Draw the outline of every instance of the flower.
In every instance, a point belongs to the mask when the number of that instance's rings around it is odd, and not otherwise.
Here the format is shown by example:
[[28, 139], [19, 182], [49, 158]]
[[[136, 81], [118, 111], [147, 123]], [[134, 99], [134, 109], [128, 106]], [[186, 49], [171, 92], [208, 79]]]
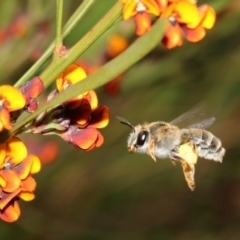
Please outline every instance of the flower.
[[16, 88], [11, 86], [12, 85], [4, 85], [0, 86], [0, 130], [1, 132], [4, 128], [8, 130], [12, 129], [12, 125], [11, 120], [10, 113], [20, 109], [24, 108], [26, 102], [24, 97], [20, 91]]
[[169, 21], [168, 26], [163, 39], [162, 42], [164, 46], [170, 49], [183, 44], [183, 32], [187, 40], [191, 42], [197, 42], [201, 40], [205, 35], [205, 29], [210, 29], [214, 26], [216, 16], [215, 12], [211, 7], [207, 5], [203, 5], [198, 8], [195, 2], [190, 0], [172, 0], [170, 4], [167, 8], [161, 15], [161, 17], [168, 17]]
[[135, 19], [136, 29], [136, 33], [139, 37], [145, 33], [150, 29], [151, 25], [151, 19], [150, 14], [154, 15], [155, 16], [159, 16], [160, 12], [160, 3], [163, 1], [159, 0], [157, 3], [155, 0], [122, 0], [123, 5], [122, 16], [123, 14], [123, 19], [126, 20], [132, 17], [136, 18]]
[[[103, 105], [101, 105], [94, 109], [92, 109], [90, 103], [87, 101], [83, 101], [81, 105], [78, 107], [79, 113], [70, 119], [74, 121], [67, 130], [59, 135], [66, 141], [72, 144], [76, 147], [84, 151], [89, 151], [96, 147], [100, 147], [102, 144], [104, 139], [100, 132], [97, 129], [103, 128], [107, 126], [109, 121], [109, 111], [107, 107]], [[69, 113], [71, 116], [71, 110], [76, 113], [76, 109], [70, 109]]]
[[[56, 121], [60, 123], [69, 124], [69, 125], [65, 131], [58, 133], [64, 140], [85, 151], [89, 151], [96, 147], [102, 146], [103, 141], [103, 137], [97, 129], [107, 126], [109, 119], [109, 111], [107, 107], [102, 105], [98, 106], [98, 99], [96, 93], [92, 90], [80, 95], [73, 99], [63, 104], [63, 112], [60, 116], [61, 120]], [[83, 69], [77, 64], [72, 64], [57, 80], [57, 86], [63, 86], [68, 87], [68, 86], [84, 79], [86, 75]], [[64, 88], [60, 88], [61, 91]]]
[[69, 86], [84, 79], [87, 76], [85, 72], [80, 66], [76, 64], [72, 64], [61, 74], [60, 75], [56, 80], [57, 89], [60, 93], [61, 92], [67, 88]]
[[36, 187], [36, 183], [31, 175], [40, 171], [41, 165], [39, 160], [37, 156], [30, 154], [28, 155], [26, 146], [23, 143], [19, 138], [13, 137], [4, 144], [0, 145], [0, 218], [7, 222], [11, 222], [16, 221], [19, 217], [20, 213], [20, 209], [17, 201], [20, 199], [27, 201], [33, 200], [35, 196], [33, 192]]
[[[90, 151], [95, 147], [99, 147], [103, 142], [103, 137], [97, 129], [107, 126], [109, 119], [109, 111], [107, 107], [102, 105], [98, 106], [98, 99], [95, 91], [91, 90], [90, 91], [83, 93], [68, 101], [63, 103], [55, 108], [45, 112], [38, 117], [31, 129], [31, 133], [38, 133], [46, 135], [55, 134], [59, 136], [76, 147], [85, 151]], [[48, 97], [48, 101], [54, 98], [59, 92], [63, 91], [71, 85], [83, 80], [86, 76], [85, 71], [77, 64], [73, 64], [66, 69], [56, 80], [57, 90], [54, 90]]]

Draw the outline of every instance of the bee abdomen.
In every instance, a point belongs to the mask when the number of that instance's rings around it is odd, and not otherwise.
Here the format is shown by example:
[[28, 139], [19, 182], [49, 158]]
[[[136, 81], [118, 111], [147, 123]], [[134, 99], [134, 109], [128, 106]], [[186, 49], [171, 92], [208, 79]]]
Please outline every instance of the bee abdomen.
[[205, 130], [199, 129], [185, 129], [184, 134], [185, 136], [188, 135], [188, 139], [194, 143], [197, 147], [198, 152], [198, 156], [207, 159], [222, 162], [223, 157], [225, 153], [225, 149], [222, 146], [222, 144], [220, 140], [211, 133]]

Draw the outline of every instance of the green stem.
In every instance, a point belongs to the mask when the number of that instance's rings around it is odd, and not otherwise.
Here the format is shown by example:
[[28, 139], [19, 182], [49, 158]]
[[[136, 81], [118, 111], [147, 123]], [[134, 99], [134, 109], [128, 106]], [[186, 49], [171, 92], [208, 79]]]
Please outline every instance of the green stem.
[[[66, 37], [72, 30], [75, 26], [82, 18], [85, 15], [92, 5], [96, 0], [84, 0], [83, 2], [77, 9], [70, 18], [66, 24], [63, 30], [63, 37]], [[51, 55], [53, 51], [55, 45], [53, 41], [44, 53], [38, 60], [38, 61], [34, 63], [30, 69], [16, 82], [14, 86], [17, 87], [21, 86], [24, 82], [28, 81], [29, 79], [35, 75], [38, 70], [46, 61]]]
[[46, 104], [37, 109], [36, 111], [20, 122], [15, 125], [13, 129], [6, 134], [1, 134], [1, 141], [14, 135], [17, 133], [19, 128], [21, 128], [29, 122], [34, 119], [42, 112], [48, 109], [55, 107], [64, 102], [80, 94], [90, 90], [95, 89], [99, 87], [118, 76], [149, 53], [153, 48], [159, 44], [162, 38], [167, 24], [166, 19], [159, 19], [154, 25], [150, 31], [143, 36], [139, 38], [122, 53], [118, 56], [106, 64], [93, 74], [89, 75], [86, 79], [71, 86], [59, 94], [54, 98]]
[[63, 5], [63, 0], [56, 0], [56, 33], [55, 46], [55, 50], [59, 51], [57, 50], [62, 47], [62, 21]]
[[120, 18], [122, 9], [122, 3], [118, 2], [117, 2], [101, 20], [79, 41], [71, 48], [67, 54], [66, 58], [59, 59], [48, 66], [40, 76], [41, 80], [44, 82], [44, 86], [47, 87], [59, 76], [61, 72], [65, 69], [72, 63], [77, 60], [80, 55], [95, 41], [107, 30]]

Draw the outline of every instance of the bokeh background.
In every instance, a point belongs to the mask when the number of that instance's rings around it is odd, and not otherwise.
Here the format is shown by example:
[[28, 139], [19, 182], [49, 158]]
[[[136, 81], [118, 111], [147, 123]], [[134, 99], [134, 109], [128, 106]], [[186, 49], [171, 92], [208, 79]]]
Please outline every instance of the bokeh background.
[[[128, 70], [120, 84], [121, 90], [115, 95], [108, 94], [103, 88], [97, 89], [100, 103], [108, 106], [111, 113], [110, 125], [101, 131], [106, 139], [103, 146], [88, 153], [81, 152], [56, 137], [42, 137], [27, 135], [23, 138], [32, 144], [33, 150], [41, 152], [41, 148], [47, 144], [53, 144], [46, 156], [56, 156], [53, 162], [44, 165], [40, 173], [35, 176], [37, 182], [36, 199], [30, 203], [20, 202], [22, 213], [19, 220], [13, 224], [0, 222], [0, 239], [73, 239], [93, 239], [116, 240], [120, 239], [141, 240], [173, 239], [182, 240], [199, 239], [206, 240], [225, 239], [234, 240], [240, 239], [240, 74], [240, 0], [211, 0], [198, 2], [200, 4], [205, 2], [214, 7], [218, 13], [216, 25], [199, 44], [186, 43], [180, 48], [166, 50], [160, 45], [144, 59]], [[196, 189], [193, 193], [187, 187], [180, 164], [173, 166], [169, 160], [159, 160], [156, 164], [146, 155], [128, 154], [126, 144], [130, 129], [120, 124], [113, 116], [118, 115], [128, 119], [134, 125], [145, 121], [149, 122], [159, 120], [170, 121], [203, 100], [212, 108], [217, 120], [209, 130], [221, 139], [227, 151], [222, 164], [200, 159], [196, 167]], [[41, 0], [0, 1], [0, 78], [1, 84], [12, 84], [35, 62], [54, 37], [55, 11], [55, 1]], [[65, 44], [69, 47], [88, 31], [117, 0], [98, 0], [94, 6], [66, 40]], [[106, 41], [111, 34], [118, 33], [133, 41], [133, 25], [131, 21], [124, 24], [119, 24], [102, 36], [81, 58], [94, 65], [100, 63], [106, 47]], [[69, 1], [64, 2], [64, 22], [82, 1]], [[9, 34], [7, 39], [4, 34], [7, 30]]]

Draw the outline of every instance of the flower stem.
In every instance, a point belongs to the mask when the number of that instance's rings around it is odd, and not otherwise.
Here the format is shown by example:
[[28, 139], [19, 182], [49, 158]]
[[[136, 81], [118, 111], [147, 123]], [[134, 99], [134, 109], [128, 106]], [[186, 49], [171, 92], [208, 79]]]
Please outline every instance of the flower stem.
[[[84, 0], [82, 3], [73, 14], [68, 21], [65, 26], [63, 30], [63, 37], [65, 38], [72, 30], [75, 26], [83, 17], [87, 12], [96, 0]], [[35, 75], [38, 70], [46, 61], [51, 55], [53, 51], [55, 45], [53, 41], [43, 54], [38, 60], [38, 61], [33, 64], [27, 72], [16, 82], [14, 86], [17, 87], [21, 86], [24, 82], [28, 81], [29, 79]]]
[[63, 0], [56, 0], [56, 31], [55, 48], [56, 51], [57, 53], [58, 49], [62, 47], [62, 21], [63, 5]]

